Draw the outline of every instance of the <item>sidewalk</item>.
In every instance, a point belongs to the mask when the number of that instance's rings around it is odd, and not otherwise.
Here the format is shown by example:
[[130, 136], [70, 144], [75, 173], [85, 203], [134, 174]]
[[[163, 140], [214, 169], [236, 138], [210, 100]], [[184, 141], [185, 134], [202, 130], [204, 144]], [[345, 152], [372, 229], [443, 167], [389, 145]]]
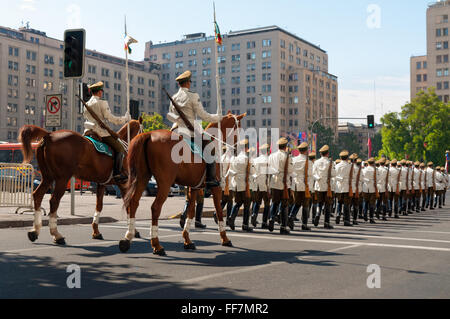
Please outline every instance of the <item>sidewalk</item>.
[[[89, 192], [81, 195], [76, 191], [75, 202], [75, 216], [70, 216], [70, 208], [71, 196], [67, 191], [61, 201], [58, 211], [58, 225], [86, 224], [91, 224], [96, 205], [96, 195]], [[29, 212], [22, 214], [15, 214], [16, 208], [6, 208], [0, 207], [0, 228], [23, 227], [31, 227], [33, 224], [33, 213]], [[114, 196], [105, 196], [104, 201], [103, 210], [101, 216], [100, 223], [109, 223], [127, 220], [126, 212], [123, 209], [123, 203], [122, 199], [118, 199]], [[185, 196], [176, 197], [168, 198], [162, 209], [160, 220], [165, 220], [179, 218], [185, 204]], [[151, 220], [151, 207], [156, 197], [142, 197], [136, 216], [136, 220]], [[203, 218], [212, 217], [215, 210], [212, 198], [205, 199]], [[42, 205], [48, 215], [50, 204], [49, 206], [50, 195], [46, 193]], [[43, 215], [43, 226], [48, 226], [48, 217]]]

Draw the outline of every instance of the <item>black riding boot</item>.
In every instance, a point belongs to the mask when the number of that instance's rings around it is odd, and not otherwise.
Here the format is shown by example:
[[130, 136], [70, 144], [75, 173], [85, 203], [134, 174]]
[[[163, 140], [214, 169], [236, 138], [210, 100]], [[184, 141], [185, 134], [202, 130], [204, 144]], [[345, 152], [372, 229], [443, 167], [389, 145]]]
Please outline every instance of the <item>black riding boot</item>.
[[305, 231], [311, 231], [311, 227], [310, 229], [307, 224], [308, 224], [309, 214], [309, 207], [305, 207], [305, 205], [302, 209], [302, 230]]
[[288, 220], [288, 225], [291, 230], [294, 230], [295, 222], [297, 215], [301, 207], [302, 206], [294, 205], [293, 206], [290, 212]]
[[270, 206], [265, 206], [264, 209], [263, 216], [263, 220], [261, 228], [264, 229], [268, 229], [268, 222], [267, 224], [268, 220], [270, 211]]
[[189, 201], [186, 201], [183, 212], [180, 217], [180, 226], [183, 230], [185, 226], [185, 222], [188, 214], [189, 205]]
[[220, 183], [217, 181], [216, 176], [216, 162], [210, 164], [206, 164], [206, 187], [208, 188], [212, 188], [220, 186]]
[[353, 226], [351, 222], [350, 211], [350, 209], [348, 205], [344, 205], [344, 226], [347, 227], [351, 227]]
[[253, 230], [253, 228], [249, 226], [250, 212], [250, 206], [248, 205], [244, 205], [243, 220], [242, 230], [246, 232], [252, 232]]
[[235, 220], [239, 212], [240, 208], [243, 205], [241, 204], [235, 204], [233, 207], [230, 218], [229, 219], [229, 225], [228, 225], [234, 232], [235, 228]]
[[272, 203], [270, 211], [270, 216], [268, 228], [270, 232], [273, 232], [275, 223], [275, 218], [278, 212], [279, 204]]
[[253, 205], [251, 221], [251, 223], [253, 227], [257, 227], [257, 218], [259, 213], [260, 207], [260, 205], [258, 203], [254, 202]]
[[370, 221], [371, 224], [376, 224], [374, 217], [376, 216], [374, 216], [375, 214], [375, 207], [371, 205], [369, 205]]
[[287, 230], [288, 216], [288, 207], [281, 207], [280, 210], [280, 215], [281, 223], [280, 234], [283, 235], [289, 235], [290, 233], [288, 229]]
[[122, 166], [124, 157], [124, 153], [117, 153], [117, 151], [114, 155], [113, 177], [116, 183], [121, 184], [125, 183], [126, 182], [128, 178], [126, 175], [122, 174]]
[[332, 227], [331, 224], [330, 220], [331, 218], [331, 205], [329, 208], [326, 204], [325, 207], [325, 217], [324, 228], [327, 229], [334, 229], [333, 225]]
[[203, 208], [204, 204], [202, 203], [197, 203], [196, 209], [195, 222], [195, 228], [205, 229], [206, 227], [206, 225], [202, 224], [201, 220], [203, 211]]
[[353, 225], [359, 225], [358, 220], [358, 207], [359, 206], [355, 205], [353, 207]]

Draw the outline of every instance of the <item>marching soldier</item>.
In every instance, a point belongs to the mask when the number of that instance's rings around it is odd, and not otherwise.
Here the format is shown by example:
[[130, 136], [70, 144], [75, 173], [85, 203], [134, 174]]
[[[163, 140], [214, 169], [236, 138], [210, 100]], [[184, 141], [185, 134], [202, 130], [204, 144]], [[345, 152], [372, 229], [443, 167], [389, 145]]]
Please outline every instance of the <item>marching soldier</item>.
[[[204, 202], [204, 191], [203, 189], [199, 191], [199, 192], [195, 202], [194, 201], [194, 205], [197, 203], [195, 210], [195, 228], [201, 229], [205, 229], [207, 226], [203, 224], [201, 220], [203, 212]], [[189, 205], [191, 195], [189, 191], [189, 188], [186, 188], [186, 200], [184, 209], [182, 214], [180, 218], [180, 226], [183, 230], [185, 226], [185, 222], [188, 215]]]
[[422, 190], [421, 181], [422, 173], [420, 169], [420, 162], [416, 161], [414, 164], [414, 174], [413, 187], [415, 192], [414, 199], [414, 204], [416, 213], [420, 213], [421, 207], [420, 202]]
[[426, 184], [428, 192], [427, 202], [427, 206], [430, 210], [434, 210], [433, 203], [434, 195], [435, 189], [436, 191], [435, 176], [435, 171], [433, 168], [434, 163], [433, 162], [429, 162], [428, 164], [428, 168], [426, 170], [427, 177]]
[[255, 228], [257, 225], [257, 219], [262, 202], [264, 201], [264, 209], [263, 216], [262, 229], [268, 229], [268, 221], [270, 209], [269, 187], [270, 181], [270, 176], [268, 173], [269, 169], [269, 165], [268, 161], [269, 157], [270, 145], [266, 144], [260, 147], [260, 151], [261, 155], [253, 161], [254, 177], [257, 187], [254, 204], [252, 208], [252, 224]]
[[408, 214], [413, 214], [414, 204], [413, 206], [413, 201], [415, 197], [415, 192], [413, 184], [414, 175], [413, 164], [411, 161], [407, 161], [408, 175], [408, 187], [409, 191], [408, 202]]
[[421, 211], [423, 212], [426, 211], [425, 208], [427, 200], [427, 196], [428, 190], [426, 185], [427, 185], [426, 181], [427, 179], [427, 175], [425, 162], [420, 164], [421, 177], [422, 201]]
[[[186, 71], [178, 77], [176, 79], [180, 87], [179, 91], [173, 96], [173, 100], [176, 102], [187, 119], [195, 129], [197, 133], [202, 133], [203, 131], [202, 127], [196, 121], [197, 116], [204, 121], [211, 122], [219, 122], [221, 119], [221, 115], [216, 115], [210, 114], [204, 110], [200, 98], [198, 94], [190, 91], [191, 85], [191, 78], [192, 74], [190, 71]], [[167, 119], [174, 123], [172, 130], [178, 129], [178, 132], [183, 135], [189, 137], [194, 141], [194, 132], [192, 132], [187, 128], [186, 124], [176, 110], [173, 104], [171, 102]], [[216, 165], [214, 161], [211, 163], [206, 163], [206, 187], [211, 188], [219, 186], [221, 185], [216, 179], [216, 173], [215, 171]], [[206, 145], [208, 143], [203, 143], [202, 150]]]
[[403, 216], [407, 216], [408, 215], [407, 210], [407, 204], [409, 193], [408, 183], [409, 175], [409, 171], [407, 165], [407, 161], [403, 159], [400, 163], [400, 170], [401, 168], [400, 177], [400, 190], [401, 208], [401, 212]]
[[287, 209], [289, 197], [289, 177], [292, 172], [292, 165], [287, 146], [289, 141], [285, 138], [281, 138], [278, 142], [279, 150], [269, 156], [269, 170], [272, 175], [270, 187], [271, 187], [272, 204], [270, 213], [269, 230], [272, 233], [274, 229], [275, 219], [278, 210], [280, 211], [281, 223], [280, 234], [285, 235], [290, 233], [287, 227], [288, 216]]
[[[319, 206], [324, 206], [325, 214], [325, 220], [324, 225], [325, 229], [333, 229], [330, 222], [331, 212], [331, 207], [333, 198], [331, 186], [331, 179], [337, 175], [334, 168], [334, 163], [329, 157], [329, 147], [330, 146], [326, 145], [320, 149], [320, 152], [322, 157], [314, 163], [313, 168], [313, 175], [315, 179], [315, 190], [317, 194]], [[315, 217], [314, 224], [317, 228], [320, 221], [320, 213]]]
[[[125, 149], [119, 141], [113, 137], [97, 123], [90, 113], [85, 108], [83, 115], [86, 120], [84, 124], [85, 130], [84, 134], [89, 135], [90, 131], [94, 132], [101, 138], [101, 142], [105, 143], [114, 149], [114, 156], [113, 177], [116, 183], [123, 183], [127, 180], [127, 176], [122, 173], [122, 166], [125, 155]], [[111, 112], [107, 101], [102, 100], [104, 86], [103, 82], [99, 82], [88, 87], [93, 95], [87, 104], [92, 110], [102, 121], [106, 120], [116, 125], [121, 125], [125, 124], [131, 120], [131, 115], [127, 112], [124, 117], [116, 117]]]
[[386, 167], [386, 158], [381, 158], [379, 161], [380, 166], [377, 171], [378, 173], [377, 181], [377, 185], [379, 193], [379, 198], [378, 202], [380, 203], [380, 208], [382, 209], [383, 215], [383, 221], [387, 221], [387, 217], [388, 199], [389, 196], [388, 187], [389, 178], [388, 180], [389, 171], [389, 168]]
[[444, 186], [443, 197], [443, 201], [442, 205], [445, 206], [446, 192], [449, 186], [449, 177], [447, 172], [445, 168], [446, 167], [442, 167], [441, 170], [444, 177]]
[[[233, 156], [233, 149], [223, 145], [223, 151], [221, 163], [222, 175], [221, 173], [222, 178], [221, 182], [222, 194], [222, 198], [221, 205], [223, 210], [227, 206], [226, 214], [227, 220], [227, 226], [228, 224], [228, 220], [231, 216], [231, 213], [233, 205], [233, 199], [232, 195], [230, 191], [230, 178], [227, 174], [231, 164], [231, 160]], [[218, 220], [215, 211], [214, 216], [215, 223], [218, 223]]]
[[[398, 168], [398, 164], [396, 159], [391, 160], [391, 166], [389, 170], [389, 183], [388, 181], [390, 195], [391, 205], [391, 207], [394, 212], [394, 218], [397, 219], [399, 218], [400, 204], [400, 187], [399, 183], [400, 175], [400, 169]], [[388, 217], [392, 217], [392, 213], [390, 213]]]
[[363, 185], [364, 198], [368, 207], [370, 215], [370, 223], [375, 224], [374, 216], [375, 210], [375, 202], [378, 196], [377, 182], [378, 176], [375, 165], [375, 160], [372, 158], [368, 160], [368, 167], [364, 170], [363, 174], [364, 186]]
[[[349, 227], [354, 225], [351, 223], [350, 210], [350, 202], [353, 195], [353, 184], [354, 164], [348, 162], [349, 153], [348, 151], [344, 151], [339, 154], [341, 158], [341, 162], [336, 165], [336, 194], [340, 207], [343, 207], [344, 213], [344, 226]], [[336, 224], [340, 224], [341, 214], [340, 209], [336, 218]]]
[[444, 189], [444, 185], [445, 181], [444, 180], [444, 176], [441, 172], [441, 167], [438, 166], [436, 169], [436, 193], [435, 208], [436, 208], [437, 204], [439, 209], [442, 209], [442, 197]]
[[[315, 183], [314, 174], [312, 177], [312, 187], [310, 188], [311, 196], [312, 197], [310, 202], [309, 211], [311, 212], [312, 222], [313, 224], [317, 213], [318, 200], [317, 199], [317, 194], [315, 191]], [[316, 160], [316, 154], [315, 152], [311, 152], [308, 157], [311, 162], [312, 162], [312, 166], [313, 166]]]
[[311, 191], [314, 187], [313, 172], [313, 162], [308, 159], [308, 143], [302, 143], [299, 147], [300, 155], [292, 159], [293, 181], [292, 189], [294, 193], [294, 206], [290, 212], [288, 225], [292, 231], [294, 228], [294, 222], [301, 207], [302, 209], [302, 231], [312, 231], [307, 225], [309, 216], [309, 209], [312, 196]]
[[353, 225], [358, 225], [358, 215], [360, 207], [360, 203], [362, 199], [360, 195], [360, 191], [362, 188], [360, 187], [361, 173], [362, 172], [361, 161], [358, 161], [358, 155], [353, 153], [350, 157], [351, 162], [353, 165], [352, 186], [353, 196], [351, 199], [351, 205], [353, 220]]
[[250, 186], [250, 171], [251, 165], [249, 153], [249, 142], [246, 138], [239, 143], [242, 149], [238, 156], [232, 158], [230, 168], [227, 174], [231, 177], [230, 186], [235, 201], [229, 222], [229, 226], [233, 231], [235, 228], [235, 220], [242, 205], [244, 206], [244, 212], [242, 230], [246, 232], [252, 232], [253, 230], [249, 225], [251, 199]]

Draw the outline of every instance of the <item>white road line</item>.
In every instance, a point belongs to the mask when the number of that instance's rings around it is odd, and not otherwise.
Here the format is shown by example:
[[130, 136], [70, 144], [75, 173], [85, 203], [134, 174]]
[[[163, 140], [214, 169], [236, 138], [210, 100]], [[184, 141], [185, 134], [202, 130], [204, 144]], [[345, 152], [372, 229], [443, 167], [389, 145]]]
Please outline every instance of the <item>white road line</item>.
[[[177, 282], [177, 284], [192, 284], [212, 279], [219, 277], [223, 278], [229, 275], [234, 275], [253, 271], [269, 267], [274, 266], [280, 265], [286, 263], [290, 258], [285, 261], [271, 262], [267, 264], [246, 267], [239, 269], [225, 272], [221, 272], [203, 276], [184, 280], [180, 282]], [[117, 299], [129, 297], [141, 294], [150, 292], [172, 286], [173, 285], [169, 283], [163, 284], [145, 288], [104, 296], [96, 298], [94, 299]], [[340, 248], [327, 251], [324, 253], [329, 253], [354, 248], [359, 245], [349, 245], [351, 246], [340, 247]]]

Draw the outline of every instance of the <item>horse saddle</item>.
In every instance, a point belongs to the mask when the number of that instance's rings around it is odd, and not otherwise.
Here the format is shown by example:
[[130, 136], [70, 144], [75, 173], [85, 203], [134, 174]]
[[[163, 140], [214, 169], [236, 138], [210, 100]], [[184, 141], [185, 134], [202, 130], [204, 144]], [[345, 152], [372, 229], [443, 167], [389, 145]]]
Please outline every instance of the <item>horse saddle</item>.
[[97, 152], [108, 156], [111, 157], [113, 157], [113, 153], [112, 148], [108, 145], [104, 143], [99, 141], [99, 137], [97, 135], [97, 138], [92, 137], [92, 134], [86, 134], [84, 137], [93, 144]]

